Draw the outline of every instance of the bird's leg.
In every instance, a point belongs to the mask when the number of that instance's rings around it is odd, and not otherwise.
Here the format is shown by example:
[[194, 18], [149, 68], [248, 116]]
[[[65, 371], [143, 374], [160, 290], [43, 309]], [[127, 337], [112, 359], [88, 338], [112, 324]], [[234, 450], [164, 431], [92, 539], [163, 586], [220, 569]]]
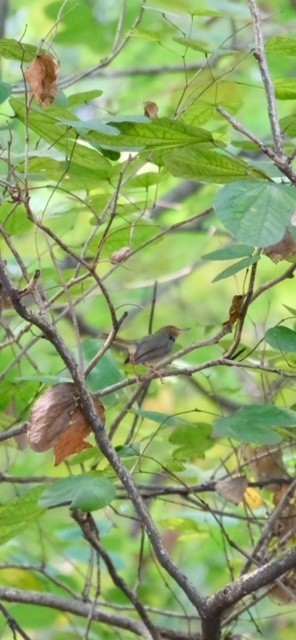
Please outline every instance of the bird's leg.
[[164, 384], [164, 381], [160, 371], [155, 368], [151, 365], [149, 365], [150, 372], [151, 370], [160, 380], [161, 384]]

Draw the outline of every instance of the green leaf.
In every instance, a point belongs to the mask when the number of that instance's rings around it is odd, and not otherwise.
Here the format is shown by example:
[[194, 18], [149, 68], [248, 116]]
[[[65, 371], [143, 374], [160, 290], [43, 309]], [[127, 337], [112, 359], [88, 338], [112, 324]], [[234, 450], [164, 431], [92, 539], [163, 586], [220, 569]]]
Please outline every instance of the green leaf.
[[203, 260], [215, 260], [219, 261], [230, 260], [245, 257], [251, 257], [254, 251], [254, 247], [248, 245], [242, 244], [237, 245], [230, 245], [209, 253], [201, 256]]
[[[30, 109], [29, 127], [34, 131], [43, 139], [60, 150], [64, 152], [65, 160], [70, 157], [72, 162], [78, 166], [86, 167], [90, 171], [95, 172], [97, 180], [110, 178], [113, 173], [112, 165], [104, 156], [94, 149], [88, 147], [80, 142], [75, 133], [65, 125], [57, 124], [55, 113], [65, 113], [66, 117], [69, 112], [60, 108], [50, 107], [45, 110], [36, 106]], [[18, 119], [25, 124], [26, 121], [26, 111], [24, 101], [19, 99], [11, 98], [10, 103]]]
[[186, 124], [179, 120], [171, 120], [167, 118], [158, 118], [146, 124], [134, 122], [108, 122], [112, 126], [117, 128], [120, 134], [116, 139], [101, 138], [101, 144], [106, 146], [110, 144], [116, 148], [139, 148], [143, 147], [153, 149], [162, 148], [179, 147], [212, 141], [212, 135], [208, 131]]
[[76, 107], [94, 100], [102, 95], [103, 91], [99, 90], [88, 90], [90, 91], [79, 92], [71, 95], [67, 97], [68, 101], [68, 105], [71, 107]]
[[140, 409], [134, 409], [132, 412], [139, 416], [147, 419], [157, 423], [158, 424], [163, 427], [175, 427], [181, 424], [192, 424], [181, 417], [183, 416], [177, 416], [159, 412]]
[[19, 60], [22, 62], [31, 62], [35, 57], [38, 50], [38, 54], [46, 53], [45, 49], [40, 49], [35, 46], [22, 42], [12, 39], [5, 38], [0, 40], [0, 56], [2, 56], [6, 59]]
[[182, 117], [183, 121], [194, 126], [199, 126], [204, 124], [210, 120], [212, 116], [216, 115], [216, 107], [213, 103], [198, 100], [185, 111]]
[[0, 102], [1, 104], [6, 101], [6, 100], [10, 95], [12, 90], [12, 86], [9, 84], [1, 80], [0, 83]]
[[4, 202], [1, 206], [0, 213], [0, 222], [4, 227], [6, 232], [10, 235], [18, 235], [28, 232], [32, 227], [32, 222], [28, 219], [27, 213], [23, 204], [19, 204], [16, 206], [8, 202]]
[[238, 182], [226, 186], [220, 190], [215, 200], [214, 207], [219, 218], [229, 232], [239, 241], [245, 242], [260, 247], [266, 247], [277, 242], [283, 238], [286, 228], [289, 223], [296, 204], [296, 193], [293, 187], [286, 185], [260, 181], [248, 183]]
[[274, 82], [276, 98], [282, 100], [294, 100], [296, 97], [296, 79], [290, 78], [286, 79], [281, 79]]
[[212, 281], [212, 282], [216, 282], [225, 279], [234, 275], [242, 270], [246, 269], [247, 268], [258, 261], [260, 257], [260, 256], [256, 255], [251, 257], [242, 259], [242, 260], [227, 268], [218, 274]]
[[[91, 390], [95, 392], [104, 388], [112, 385], [123, 380], [123, 376], [118, 364], [110, 350], [108, 350], [91, 371], [87, 378], [88, 384]], [[95, 339], [89, 339], [84, 342], [82, 346], [84, 358], [85, 366], [89, 364], [98, 352], [103, 344], [103, 341]]]
[[205, 42], [199, 40], [195, 40], [191, 38], [187, 38], [175, 37], [174, 36], [173, 41], [187, 48], [195, 50], [200, 52], [207, 53], [211, 52], [212, 51], [212, 47], [211, 47]]
[[276, 326], [267, 330], [265, 336], [266, 342], [272, 347], [279, 351], [289, 353], [296, 353], [296, 332], [291, 329], [287, 327], [281, 326]]
[[250, 180], [256, 177], [262, 179], [262, 173], [261, 175], [249, 165], [240, 159], [234, 159], [216, 150], [210, 150], [198, 147], [192, 147], [184, 149], [176, 150], [169, 154], [165, 155], [164, 162], [165, 166], [175, 176], [193, 180], [197, 180], [205, 182], [222, 183], [232, 182], [238, 178]]
[[204, 454], [206, 450], [213, 446], [213, 442], [211, 438], [212, 432], [212, 428], [209, 424], [201, 422], [181, 425], [172, 433], [169, 440], [172, 444], [179, 445], [174, 453], [174, 457], [178, 459], [193, 459], [197, 457], [204, 458]]
[[265, 49], [267, 53], [272, 53], [283, 54], [289, 56], [296, 56], [296, 40], [289, 38], [285, 36], [271, 36], [267, 41], [265, 45]]
[[243, 407], [230, 416], [218, 418], [214, 423], [216, 435], [233, 438], [241, 442], [261, 444], [278, 444], [282, 439], [276, 430], [280, 427], [285, 427], [287, 428], [296, 426], [296, 413], [288, 409], [279, 408], [273, 405], [257, 405], [252, 405]]
[[84, 511], [92, 511], [106, 507], [114, 499], [116, 492], [115, 486], [107, 479], [99, 476], [93, 473], [88, 474], [74, 475], [57, 481], [45, 490], [39, 501], [40, 507], [53, 507], [65, 505], [70, 505], [71, 508], [78, 508]]
[[36, 521], [44, 511], [42, 507], [37, 504], [41, 494], [44, 490], [44, 486], [38, 486], [25, 493], [20, 497], [8, 503], [7, 505], [0, 507], [0, 543], [1, 545], [20, 533], [26, 528]]

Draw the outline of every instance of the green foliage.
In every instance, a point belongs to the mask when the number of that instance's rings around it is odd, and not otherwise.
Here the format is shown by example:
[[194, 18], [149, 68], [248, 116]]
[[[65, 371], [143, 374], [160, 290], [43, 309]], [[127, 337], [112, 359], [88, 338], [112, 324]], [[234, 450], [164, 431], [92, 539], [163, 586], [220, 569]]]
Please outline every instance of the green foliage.
[[232, 437], [241, 442], [260, 444], [275, 444], [281, 441], [281, 437], [278, 432], [279, 427], [295, 427], [296, 423], [296, 416], [295, 412], [270, 405], [258, 405], [254, 404], [246, 407], [243, 407], [227, 418], [218, 418], [215, 422], [215, 427], [218, 434]]
[[249, 183], [237, 182], [220, 190], [215, 201], [215, 210], [228, 231], [239, 241], [248, 242], [254, 246], [267, 247], [281, 240], [289, 223], [295, 207], [295, 193], [293, 187], [270, 182], [260, 183], [255, 182]]
[[267, 343], [278, 351], [282, 352], [291, 353], [296, 353], [296, 332], [291, 329], [287, 327], [281, 326], [277, 326], [269, 329], [266, 333], [265, 338]]
[[43, 493], [39, 501], [40, 507], [56, 507], [62, 505], [68, 505], [73, 509], [80, 509], [85, 512], [93, 511], [98, 509], [102, 509], [112, 502], [116, 493], [114, 485], [110, 481], [105, 478], [99, 477], [94, 474], [82, 474], [78, 476], [71, 476], [57, 481], [47, 489]]

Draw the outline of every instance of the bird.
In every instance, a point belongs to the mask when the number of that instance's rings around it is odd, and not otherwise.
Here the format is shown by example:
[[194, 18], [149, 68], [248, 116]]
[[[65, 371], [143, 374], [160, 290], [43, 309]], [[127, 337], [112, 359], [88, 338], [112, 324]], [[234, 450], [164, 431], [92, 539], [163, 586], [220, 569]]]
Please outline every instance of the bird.
[[[149, 368], [162, 380], [161, 374], [157, 369], [162, 363], [165, 358], [171, 353], [177, 337], [183, 329], [180, 329], [173, 325], [168, 325], [161, 328], [156, 332], [148, 335], [138, 340], [134, 340], [123, 338], [117, 335], [113, 338], [111, 346], [128, 353], [128, 354], [123, 364], [131, 364], [134, 369], [137, 380], [139, 378], [135, 370], [135, 365], [142, 364]], [[99, 337], [103, 339], [107, 339], [111, 333], [100, 332]]]
[[175, 342], [181, 330], [175, 326], [171, 325], [168, 325], [161, 328], [153, 334], [145, 336], [134, 343], [134, 349], [129, 348], [129, 354], [124, 363], [124, 364], [131, 363], [132, 365], [143, 364], [154, 370], [159, 366], [162, 362], [171, 352]]

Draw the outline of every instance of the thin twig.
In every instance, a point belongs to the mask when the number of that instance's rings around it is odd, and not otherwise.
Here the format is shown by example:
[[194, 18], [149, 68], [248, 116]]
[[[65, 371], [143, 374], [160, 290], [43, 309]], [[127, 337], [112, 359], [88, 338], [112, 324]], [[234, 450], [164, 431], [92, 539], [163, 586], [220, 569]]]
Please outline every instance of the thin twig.
[[257, 60], [264, 86], [268, 107], [268, 113], [274, 141], [276, 153], [278, 157], [283, 162], [286, 158], [284, 153], [282, 136], [277, 109], [274, 85], [270, 76], [265, 50], [262, 25], [260, 13], [256, 0], [247, 0], [252, 18], [255, 40], [255, 52], [254, 54]]

